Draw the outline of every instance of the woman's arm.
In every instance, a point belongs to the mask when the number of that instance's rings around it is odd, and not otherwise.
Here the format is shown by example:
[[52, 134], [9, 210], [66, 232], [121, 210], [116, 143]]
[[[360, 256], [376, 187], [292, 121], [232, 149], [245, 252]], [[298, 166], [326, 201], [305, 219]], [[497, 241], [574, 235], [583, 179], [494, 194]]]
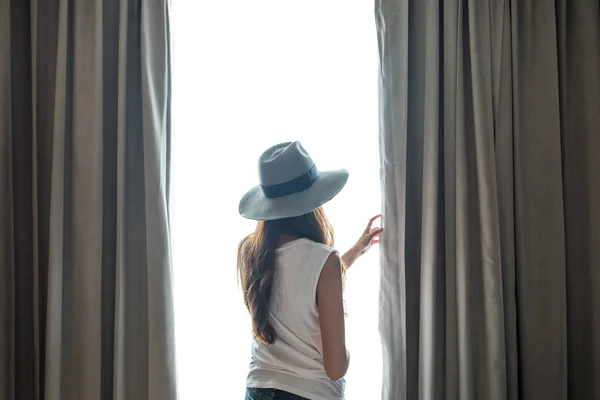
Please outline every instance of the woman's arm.
[[346, 374], [349, 363], [349, 356], [346, 349], [345, 338], [345, 326], [344, 311], [342, 295], [342, 278], [341, 263], [338, 254], [333, 252], [325, 263], [318, 281], [317, 288], [317, 301], [323, 353], [323, 358], [325, 371], [331, 380], [336, 381], [340, 379]]
[[347, 251], [347, 252], [343, 254], [342, 259], [343, 262], [346, 266], [348, 268], [360, 257], [360, 253], [358, 249], [357, 250], [356, 245], [352, 247]]

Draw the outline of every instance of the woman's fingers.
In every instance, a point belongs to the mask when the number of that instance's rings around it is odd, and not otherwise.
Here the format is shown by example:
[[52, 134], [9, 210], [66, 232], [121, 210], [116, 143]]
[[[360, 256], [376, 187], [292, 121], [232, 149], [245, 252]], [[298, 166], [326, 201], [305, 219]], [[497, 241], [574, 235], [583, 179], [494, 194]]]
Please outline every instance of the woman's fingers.
[[374, 228], [370, 230], [369, 235], [371, 235], [371, 237], [373, 237], [382, 233], [383, 231], [383, 227], [377, 227], [379, 228]]
[[374, 222], [375, 221], [382, 216], [380, 215], [382, 214], [378, 214], [370, 219], [368, 223], [366, 230], [365, 228], [365, 233], [370, 233], [371, 231], [372, 226]]
[[370, 234], [370, 245], [372, 245], [380, 242], [380, 236], [383, 231], [383, 228], [375, 228], [377, 229], [373, 229]]
[[384, 228], [382, 227], [377, 227], [373, 228], [373, 224], [377, 219], [381, 218], [381, 214], [378, 214], [370, 219], [366, 228], [363, 234], [358, 242], [359, 250], [361, 254], [367, 251], [372, 244], [379, 243], [379, 235], [383, 232]]

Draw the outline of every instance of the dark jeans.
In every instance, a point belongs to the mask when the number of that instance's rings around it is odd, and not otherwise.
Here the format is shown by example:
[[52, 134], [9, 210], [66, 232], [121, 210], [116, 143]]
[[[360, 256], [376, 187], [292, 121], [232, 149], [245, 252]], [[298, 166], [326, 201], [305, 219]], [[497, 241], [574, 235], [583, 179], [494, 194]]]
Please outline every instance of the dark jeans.
[[247, 388], [245, 400], [310, 400], [303, 397], [280, 390], [276, 389], [250, 388]]

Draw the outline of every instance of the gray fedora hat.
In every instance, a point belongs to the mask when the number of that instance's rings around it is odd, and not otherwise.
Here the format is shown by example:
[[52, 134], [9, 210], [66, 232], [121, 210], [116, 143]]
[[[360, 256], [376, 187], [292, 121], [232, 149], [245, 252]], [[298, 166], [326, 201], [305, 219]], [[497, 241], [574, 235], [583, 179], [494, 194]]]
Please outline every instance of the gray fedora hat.
[[348, 179], [348, 174], [347, 170], [325, 171], [319, 171], [309, 155], [300, 143], [296, 141], [277, 144], [264, 152], [259, 159], [259, 184], [246, 193], [242, 198], [239, 204], [239, 212], [241, 216], [254, 220], [270, 220], [294, 217], [306, 214], [318, 208], [330, 200], [341, 191]]

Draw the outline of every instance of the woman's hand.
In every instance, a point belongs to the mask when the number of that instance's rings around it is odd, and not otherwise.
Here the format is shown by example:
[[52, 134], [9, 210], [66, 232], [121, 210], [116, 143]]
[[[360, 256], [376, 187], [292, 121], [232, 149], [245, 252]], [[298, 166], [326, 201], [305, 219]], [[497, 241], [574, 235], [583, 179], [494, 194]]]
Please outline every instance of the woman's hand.
[[370, 219], [367, 226], [362, 235], [355, 245], [357, 251], [359, 256], [365, 254], [374, 244], [379, 243], [381, 233], [383, 232], [383, 227], [372, 228], [373, 224], [377, 219], [381, 218], [381, 215], [377, 215]]
[[379, 243], [380, 237], [384, 227], [373, 228], [373, 223], [382, 216], [380, 215], [376, 215], [370, 219], [367, 226], [359, 239], [351, 249], [341, 257], [347, 268], [359, 257], [363, 255], [375, 244]]

